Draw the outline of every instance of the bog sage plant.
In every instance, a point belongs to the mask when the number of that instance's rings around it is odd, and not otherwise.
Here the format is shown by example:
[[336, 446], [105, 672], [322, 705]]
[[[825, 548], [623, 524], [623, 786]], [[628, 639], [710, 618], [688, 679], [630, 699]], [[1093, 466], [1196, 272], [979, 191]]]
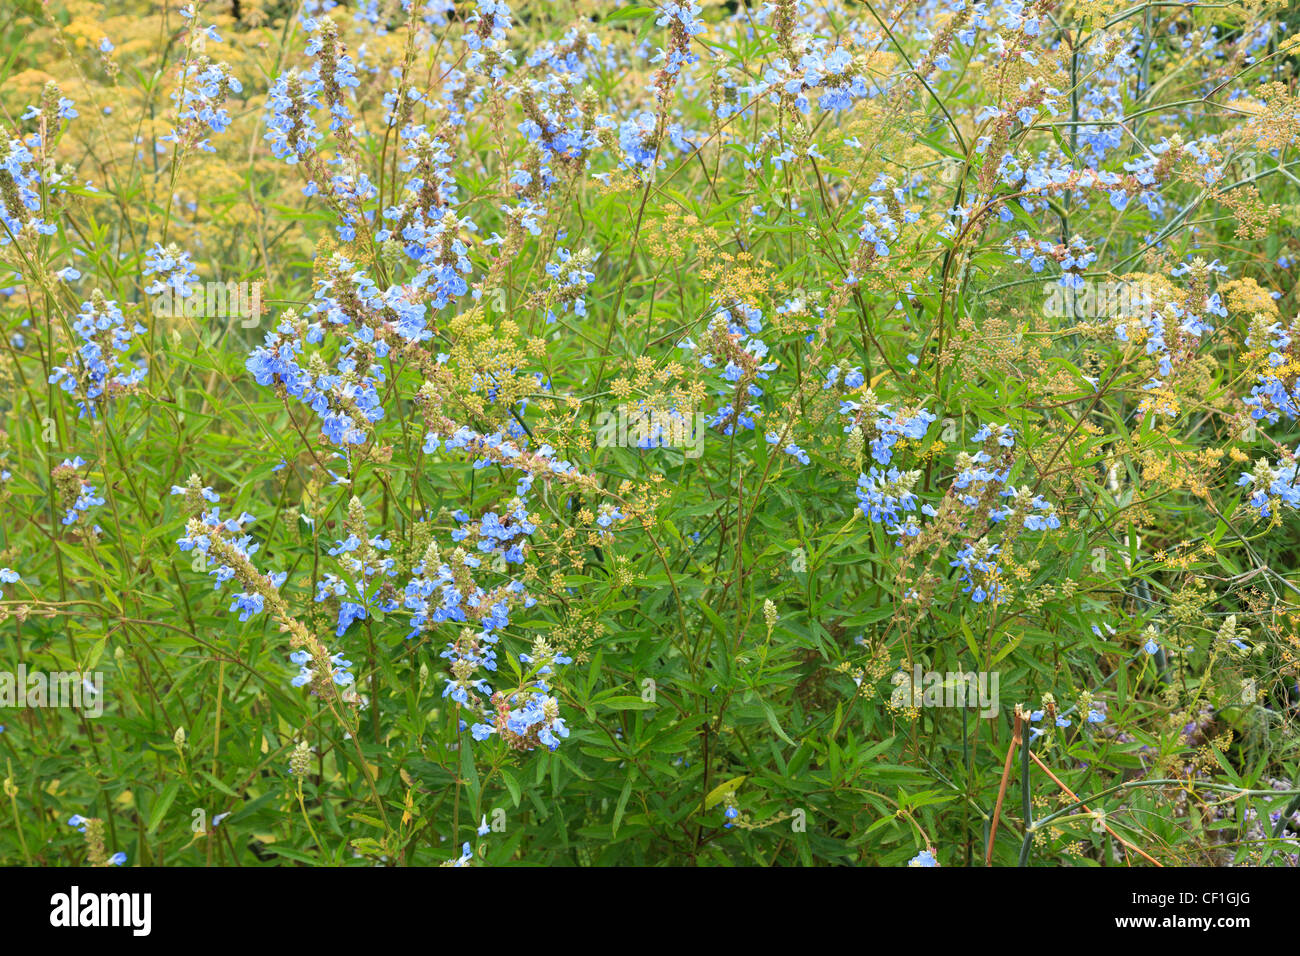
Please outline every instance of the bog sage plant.
[[97, 674], [96, 709], [0, 705], [1, 862], [49, 865], [1228, 865], [1300, 863], [1300, 482], [1300, 321], [1297, 317], [1300, 16], [1290, 3], [1078, 0], [366, 0], [18, 1], [4, 10], [0, 150], [0, 673]]

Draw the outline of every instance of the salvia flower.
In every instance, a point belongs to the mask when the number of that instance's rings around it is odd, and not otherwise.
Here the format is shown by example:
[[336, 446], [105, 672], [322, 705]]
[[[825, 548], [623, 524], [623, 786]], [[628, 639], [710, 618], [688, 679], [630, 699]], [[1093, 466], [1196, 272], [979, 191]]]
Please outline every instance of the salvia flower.
[[109, 399], [133, 389], [141, 383], [148, 371], [143, 358], [138, 358], [129, 366], [123, 363], [122, 356], [131, 350], [133, 337], [146, 333], [145, 327], [137, 322], [128, 322], [115, 301], [108, 300], [97, 290], [88, 301], [82, 303], [81, 309], [72, 324], [73, 330], [80, 340], [68, 363], [54, 368], [49, 377], [50, 384], [58, 384], [63, 391], [76, 395], [80, 418], [97, 417], [100, 410]]

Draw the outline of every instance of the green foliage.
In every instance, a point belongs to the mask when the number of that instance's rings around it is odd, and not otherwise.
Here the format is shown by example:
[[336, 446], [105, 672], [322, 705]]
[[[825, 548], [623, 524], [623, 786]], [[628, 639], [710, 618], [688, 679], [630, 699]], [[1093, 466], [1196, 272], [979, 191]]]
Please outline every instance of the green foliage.
[[[1004, 28], [1015, 56], [997, 58], [985, 23], [972, 43], [948, 9], [908, 3], [896, 23], [866, 4], [710, 4], [697, 15], [643, 4], [520, 2], [510, 26], [381, 4], [377, 24], [340, 7], [328, 26], [273, 3], [202, 8], [194, 19], [149, 4], [25, 3], [1, 15], [6, 231], [0, 250], [0, 568], [0, 672], [103, 678], [75, 707], [0, 704], [0, 862], [68, 866], [124, 853], [130, 865], [904, 865], [945, 865], [1295, 864], [1300, 649], [1293, 449], [1300, 435], [1284, 401], [1300, 370], [1282, 336], [1292, 325], [1297, 112], [1290, 41], [1268, 5], [1029, 6], [1039, 30]], [[290, 118], [309, 101], [286, 78], [351, 52], [360, 80], [314, 94], [352, 119], [312, 142]], [[118, 380], [93, 395], [80, 323], [119, 308], [129, 332]], [[839, 50], [851, 109], [824, 107], [805, 57]], [[257, 364], [292, 341], [321, 401]], [[664, 447], [641, 447], [618, 423], [630, 407], [666, 429]], [[177, 113], [187, 90], [228, 114], [229, 127]], [[1003, 160], [1075, 174], [1047, 187], [1009, 171]], [[453, 578], [468, 619], [437, 619], [444, 585]], [[1096, 102], [1125, 123], [1120, 143], [1094, 150], [1106, 127]], [[1271, 374], [1283, 382], [1274, 406], [1244, 403]], [[983, 697], [954, 707], [955, 682], [969, 672]], [[1105, 288], [1148, 296], [1118, 310]], [[525, 727], [496, 716], [537, 707]], [[367, 420], [368, 382], [384, 414]], [[428, 231], [395, 241], [394, 222]]]

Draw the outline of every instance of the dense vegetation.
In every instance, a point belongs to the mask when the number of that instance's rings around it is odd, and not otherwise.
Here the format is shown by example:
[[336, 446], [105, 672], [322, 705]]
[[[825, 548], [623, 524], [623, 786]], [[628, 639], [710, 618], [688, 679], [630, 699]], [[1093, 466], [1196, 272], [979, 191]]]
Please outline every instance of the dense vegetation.
[[1275, 2], [864, 0], [668, 3], [615, 0], [238, 0], [200, 4], [13, 0], [0, 11], [0, 670], [0, 862], [37, 864], [582, 865], [1220, 865], [1300, 863], [1300, 570], [1300, 325], [1297, 316], [1300, 15]]

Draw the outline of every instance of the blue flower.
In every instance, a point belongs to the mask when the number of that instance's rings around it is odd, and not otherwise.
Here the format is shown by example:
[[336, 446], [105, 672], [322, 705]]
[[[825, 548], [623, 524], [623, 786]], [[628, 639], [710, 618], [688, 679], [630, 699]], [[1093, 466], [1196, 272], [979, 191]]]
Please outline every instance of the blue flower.
[[128, 325], [118, 304], [96, 292], [89, 301], [84, 302], [71, 327], [81, 342], [67, 364], [54, 367], [48, 379], [49, 384], [58, 384], [63, 391], [76, 394], [80, 418], [95, 418], [110, 395], [134, 389], [145, 377], [147, 368], [142, 357], [128, 370], [119, 357], [131, 350], [133, 337], [146, 333], [145, 327], [136, 321]]
[[236, 594], [229, 610], [234, 613], [237, 609], [240, 613], [239, 618], [241, 622], [247, 621], [251, 616], [261, 612], [264, 607], [264, 597], [259, 593], [250, 593], [242, 592]]
[[462, 847], [461, 856], [453, 861], [449, 861], [452, 866], [457, 867], [466, 867], [472, 862], [474, 855], [470, 843], [465, 842]]

